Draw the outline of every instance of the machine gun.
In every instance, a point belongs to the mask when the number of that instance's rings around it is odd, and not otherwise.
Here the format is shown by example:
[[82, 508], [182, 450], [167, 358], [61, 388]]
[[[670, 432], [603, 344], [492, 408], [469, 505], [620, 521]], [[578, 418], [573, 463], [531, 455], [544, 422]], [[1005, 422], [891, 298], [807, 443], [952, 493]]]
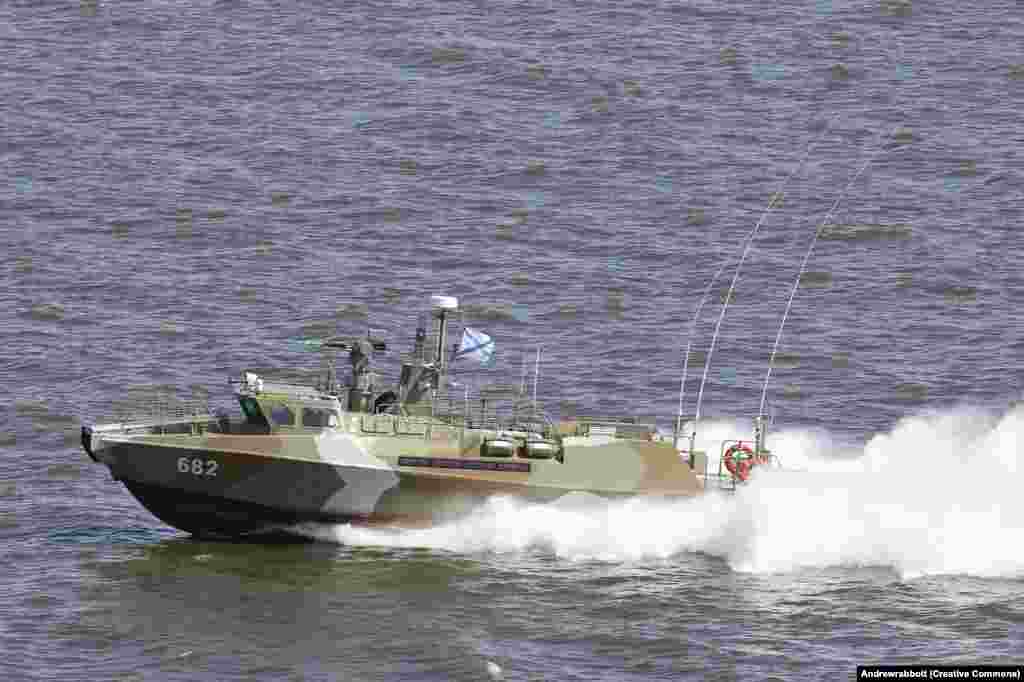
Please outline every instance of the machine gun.
[[[335, 336], [320, 341], [320, 348], [338, 351], [348, 351], [352, 372], [352, 379], [348, 386], [347, 406], [350, 411], [369, 412], [381, 398], [374, 402], [375, 375], [371, 370], [371, 362], [373, 355], [387, 351], [387, 347], [385, 342], [379, 338], [374, 337], [368, 332], [367, 337], [347, 336]], [[325, 385], [319, 388], [336, 396], [339, 392], [334, 360], [327, 359], [328, 369]], [[387, 393], [380, 397], [385, 398]]]

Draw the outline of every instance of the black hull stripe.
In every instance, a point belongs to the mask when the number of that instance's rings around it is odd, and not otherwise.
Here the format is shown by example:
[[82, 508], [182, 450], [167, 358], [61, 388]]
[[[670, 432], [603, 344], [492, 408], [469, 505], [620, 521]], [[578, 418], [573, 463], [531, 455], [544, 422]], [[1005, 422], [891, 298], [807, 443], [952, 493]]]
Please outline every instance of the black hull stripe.
[[344, 523], [360, 518], [352, 515], [333, 515], [324, 513], [291, 511], [210, 495], [167, 488], [135, 481], [123, 480], [124, 484], [136, 499], [157, 518], [171, 526], [200, 537], [250, 537], [288, 535], [288, 527], [303, 523]]
[[397, 465], [404, 466], [425, 467], [493, 471], [508, 471], [526, 473], [530, 473], [531, 469], [530, 463], [513, 461], [492, 461], [469, 459], [438, 458], [407, 456], [399, 456]]

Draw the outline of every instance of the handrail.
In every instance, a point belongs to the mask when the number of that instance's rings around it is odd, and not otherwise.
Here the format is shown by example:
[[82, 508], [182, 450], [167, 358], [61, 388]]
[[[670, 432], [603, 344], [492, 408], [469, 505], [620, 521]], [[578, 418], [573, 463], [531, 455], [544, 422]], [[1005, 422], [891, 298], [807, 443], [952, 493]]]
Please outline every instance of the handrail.
[[184, 400], [172, 396], [151, 398], [140, 402], [136, 401], [129, 404], [115, 405], [112, 410], [114, 420], [122, 424], [147, 424], [157, 426], [163, 424], [172, 424], [199, 421], [205, 421], [217, 418], [206, 398], [196, 398]]
[[[727, 444], [744, 444], [752, 441], [740, 439], [729, 439], [721, 441], [719, 455], [718, 473], [714, 475], [720, 479], [728, 478], [732, 480], [732, 489], [736, 488], [737, 478], [730, 473], [723, 472], [724, 466], [724, 456]], [[756, 454], [767, 459], [766, 466], [781, 466], [780, 459], [768, 450], [762, 450]], [[707, 461], [705, 461], [705, 477], [707, 477]]]
[[637, 428], [646, 427], [656, 427], [656, 421], [654, 420], [641, 422], [634, 419], [626, 418], [621, 418], [617, 419], [613, 418], [605, 419], [576, 418], [570, 419], [564, 421], [590, 425], [624, 426]]

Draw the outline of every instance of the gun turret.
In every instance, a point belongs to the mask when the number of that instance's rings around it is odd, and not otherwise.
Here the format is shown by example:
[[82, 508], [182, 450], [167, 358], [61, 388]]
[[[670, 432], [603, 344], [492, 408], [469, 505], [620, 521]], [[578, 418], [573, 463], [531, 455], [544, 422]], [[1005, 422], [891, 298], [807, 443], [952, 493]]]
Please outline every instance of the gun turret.
[[382, 352], [386, 351], [386, 343], [382, 340], [370, 336], [364, 337], [346, 337], [339, 336], [329, 338], [323, 342], [322, 347], [351, 351], [354, 346], [362, 342], [368, 343], [374, 352]]
[[[374, 354], [386, 351], [386, 343], [380, 339], [369, 335], [365, 337], [332, 337], [322, 342], [322, 347], [337, 350], [349, 351], [349, 358], [352, 368], [352, 378], [348, 391], [348, 409], [352, 411], [369, 411], [374, 403], [374, 376], [371, 371], [371, 361]], [[328, 361], [330, 367], [327, 383], [327, 391], [335, 392], [335, 381], [332, 362]]]

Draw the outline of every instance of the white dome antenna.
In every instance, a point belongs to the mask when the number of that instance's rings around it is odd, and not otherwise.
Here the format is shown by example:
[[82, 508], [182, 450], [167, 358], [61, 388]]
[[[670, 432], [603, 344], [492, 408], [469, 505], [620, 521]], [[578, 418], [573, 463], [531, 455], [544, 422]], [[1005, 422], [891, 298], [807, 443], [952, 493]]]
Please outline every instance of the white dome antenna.
[[455, 297], [440, 295], [432, 295], [430, 300], [432, 309], [438, 309], [448, 311], [453, 311], [458, 309], [458, 299]]
[[435, 350], [435, 360], [443, 382], [447, 367], [447, 352], [446, 347], [449, 316], [458, 310], [458, 301], [455, 297], [440, 295], [432, 295], [430, 300], [435, 322], [435, 335], [436, 343]]

